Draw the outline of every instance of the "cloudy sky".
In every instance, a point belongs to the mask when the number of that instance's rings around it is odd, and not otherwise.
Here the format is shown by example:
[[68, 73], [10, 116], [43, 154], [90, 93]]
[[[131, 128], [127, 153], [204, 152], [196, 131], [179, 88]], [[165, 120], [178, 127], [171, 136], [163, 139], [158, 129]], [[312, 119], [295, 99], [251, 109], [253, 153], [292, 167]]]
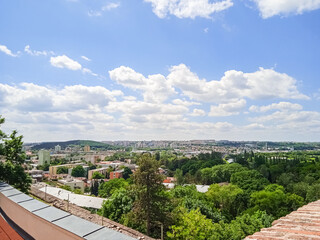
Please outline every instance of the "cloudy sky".
[[81, 139], [104, 140], [164, 140], [207, 139], [293, 141], [320, 141], [320, 0], [109, 0], [58, 0], [52, 1], [34, 0], [30, 1], [20, 0], [10, 1], [0, 0], [0, 114], [6, 118], [6, 124], [0, 127], [6, 131], [17, 129], [27, 142]]

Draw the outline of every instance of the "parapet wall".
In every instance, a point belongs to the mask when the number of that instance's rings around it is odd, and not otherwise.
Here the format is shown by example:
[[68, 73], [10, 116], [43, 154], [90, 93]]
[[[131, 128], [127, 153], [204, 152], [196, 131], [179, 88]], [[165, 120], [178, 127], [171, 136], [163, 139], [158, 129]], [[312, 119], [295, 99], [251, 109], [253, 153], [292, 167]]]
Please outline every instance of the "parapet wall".
[[320, 200], [315, 202], [310, 203], [289, 214], [288, 215], [277, 220], [272, 223], [272, 227], [268, 228], [261, 229], [261, 231], [254, 234], [245, 238], [245, 240], [251, 240], [253, 239], [258, 240], [294, 239], [298, 239], [300, 240], [305, 239], [316, 240], [320, 240]]
[[134, 238], [90, 222], [75, 216], [67, 212], [58, 209], [37, 200], [17, 190], [9, 185], [4, 183], [0, 183], [0, 207], [5, 214], [16, 224], [33, 238], [39, 240], [43, 239], [48, 240], [65, 239], [63, 240], [80, 239], [97, 239], [101, 240], [106, 239], [133, 240]]

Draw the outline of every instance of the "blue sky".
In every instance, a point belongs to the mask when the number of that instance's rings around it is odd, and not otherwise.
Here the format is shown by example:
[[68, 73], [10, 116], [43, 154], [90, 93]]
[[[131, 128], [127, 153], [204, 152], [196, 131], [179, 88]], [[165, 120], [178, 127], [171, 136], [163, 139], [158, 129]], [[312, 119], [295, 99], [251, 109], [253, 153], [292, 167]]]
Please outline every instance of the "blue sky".
[[10, 1], [0, 0], [0, 114], [7, 119], [3, 128], [6, 132], [16, 128], [27, 142], [79, 139], [106, 140], [171, 140], [206, 139], [296, 141], [320, 141], [320, 84], [318, 80], [320, 75], [320, 0], [216, 0], [103, 0]]

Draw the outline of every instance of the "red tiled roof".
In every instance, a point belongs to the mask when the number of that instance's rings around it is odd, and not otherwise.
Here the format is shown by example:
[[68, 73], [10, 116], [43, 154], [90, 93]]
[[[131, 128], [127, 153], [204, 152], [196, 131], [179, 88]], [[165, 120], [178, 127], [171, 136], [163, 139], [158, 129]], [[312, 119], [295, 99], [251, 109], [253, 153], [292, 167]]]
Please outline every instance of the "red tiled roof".
[[0, 215], [0, 239], [3, 240], [23, 240], [23, 238], [13, 229], [11, 227]]
[[245, 238], [247, 240], [257, 239], [262, 240], [266, 239], [270, 240], [277, 239], [293, 239], [300, 240], [305, 239], [316, 240], [320, 240], [320, 200], [315, 202], [310, 203], [289, 214], [288, 215], [277, 220], [272, 223], [272, 227], [268, 228], [261, 229], [261, 231], [254, 234]]

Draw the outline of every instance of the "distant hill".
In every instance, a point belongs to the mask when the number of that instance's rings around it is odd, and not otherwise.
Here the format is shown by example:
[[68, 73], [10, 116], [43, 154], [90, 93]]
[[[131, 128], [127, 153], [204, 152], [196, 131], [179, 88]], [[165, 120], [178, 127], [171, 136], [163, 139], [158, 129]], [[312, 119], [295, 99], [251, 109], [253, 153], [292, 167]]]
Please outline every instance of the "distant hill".
[[100, 142], [88, 140], [71, 140], [73, 141], [59, 142], [44, 142], [33, 146], [31, 149], [35, 150], [46, 149], [55, 149], [53, 148], [57, 145], [60, 145], [62, 149], [65, 149], [67, 147], [72, 147], [76, 146], [83, 147], [86, 145], [89, 145], [91, 149], [109, 150], [113, 150], [120, 149], [120, 147], [109, 145], [111, 144], [108, 144]]

